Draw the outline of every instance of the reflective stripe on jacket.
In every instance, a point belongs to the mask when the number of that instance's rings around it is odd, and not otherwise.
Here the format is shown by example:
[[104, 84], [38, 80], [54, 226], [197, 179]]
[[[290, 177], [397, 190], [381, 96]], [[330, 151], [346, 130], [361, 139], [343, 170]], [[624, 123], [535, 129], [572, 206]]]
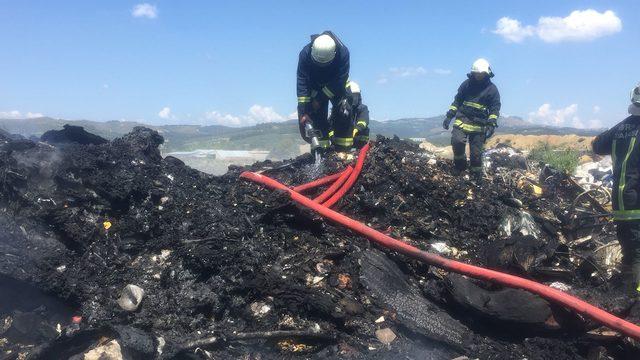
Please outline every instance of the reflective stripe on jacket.
[[635, 220], [640, 219], [640, 135], [640, 116], [631, 116], [612, 128], [596, 137], [593, 142], [593, 151], [598, 154], [612, 156], [614, 178], [612, 200], [615, 220]]

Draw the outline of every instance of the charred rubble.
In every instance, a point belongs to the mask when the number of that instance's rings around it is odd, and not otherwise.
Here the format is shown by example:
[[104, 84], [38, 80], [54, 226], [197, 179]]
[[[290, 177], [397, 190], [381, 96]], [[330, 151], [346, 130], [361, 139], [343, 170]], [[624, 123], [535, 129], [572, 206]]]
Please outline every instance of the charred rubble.
[[[0, 359], [98, 358], [112, 352], [131, 359], [218, 358], [390, 358], [575, 359], [637, 358], [636, 343], [534, 295], [450, 274], [372, 245], [368, 241], [291, 203], [288, 198], [237, 178], [243, 168], [232, 167], [225, 176], [211, 176], [189, 168], [174, 157], [161, 158], [159, 147], [164, 139], [155, 131], [140, 127], [112, 142], [72, 127], [49, 133], [39, 143], [0, 132]], [[452, 162], [435, 158], [410, 142], [379, 137], [370, 151], [359, 180], [335, 209], [376, 228], [425, 250], [551, 284], [631, 321], [638, 321], [639, 312], [616, 270], [616, 242], [609, 224], [596, 214], [607, 204], [584, 194], [568, 176], [549, 169], [534, 171], [520, 159], [495, 159], [483, 186], [451, 175]], [[311, 156], [302, 156], [287, 163], [259, 162], [248, 169], [265, 172], [289, 186], [310, 181]], [[334, 173], [347, 165], [337, 157], [327, 158], [321, 172]]]

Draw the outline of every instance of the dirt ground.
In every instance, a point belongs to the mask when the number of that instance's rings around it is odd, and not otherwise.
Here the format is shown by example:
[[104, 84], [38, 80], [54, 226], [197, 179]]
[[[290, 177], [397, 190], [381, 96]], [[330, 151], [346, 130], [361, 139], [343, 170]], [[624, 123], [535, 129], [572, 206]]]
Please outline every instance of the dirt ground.
[[574, 149], [579, 150], [591, 150], [591, 142], [594, 137], [573, 135], [530, 135], [508, 134], [497, 134], [487, 142], [487, 147], [491, 148], [501, 143], [505, 144], [520, 150], [529, 150], [541, 143], [548, 143], [553, 147]]

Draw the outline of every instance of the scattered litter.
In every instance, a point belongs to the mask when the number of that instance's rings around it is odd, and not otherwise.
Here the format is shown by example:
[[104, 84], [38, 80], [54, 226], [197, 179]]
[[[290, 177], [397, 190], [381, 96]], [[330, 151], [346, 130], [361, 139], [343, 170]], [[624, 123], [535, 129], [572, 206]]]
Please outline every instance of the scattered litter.
[[386, 345], [388, 345], [392, 343], [396, 338], [397, 337], [395, 333], [389, 328], [383, 328], [385, 329], [380, 329], [375, 332], [376, 336], [380, 342]]
[[498, 228], [498, 235], [503, 238], [510, 237], [513, 233], [520, 232], [523, 236], [531, 235], [538, 239], [541, 235], [539, 227], [532, 216], [527, 211], [521, 210], [516, 215], [509, 213], [504, 217]]
[[105, 230], [109, 230], [111, 228], [112, 224], [110, 221], [104, 221], [103, 223], [103, 227]]
[[549, 287], [566, 292], [570, 291], [572, 287], [562, 282], [557, 281], [549, 284]]
[[338, 288], [343, 289], [351, 288], [351, 279], [349, 275], [347, 274], [339, 274], [338, 277]]
[[382, 316], [380, 317], [374, 321], [378, 324], [384, 322], [385, 320], [384, 316]]
[[123, 357], [120, 345], [116, 340], [111, 340], [105, 344], [97, 346], [97, 347], [84, 354], [83, 360], [122, 360]]
[[250, 308], [252, 312], [255, 317], [259, 318], [263, 317], [271, 311], [271, 306], [263, 302], [255, 302], [250, 305]]

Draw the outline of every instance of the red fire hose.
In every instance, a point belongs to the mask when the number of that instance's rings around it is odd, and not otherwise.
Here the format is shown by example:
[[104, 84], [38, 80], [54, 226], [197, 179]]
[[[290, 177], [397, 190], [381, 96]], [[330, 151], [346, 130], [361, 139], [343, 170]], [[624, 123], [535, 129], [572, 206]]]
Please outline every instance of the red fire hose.
[[354, 169], [344, 185], [336, 192], [333, 196], [323, 203], [323, 206], [330, 208], [346, 194], [351, 188], [357, 179], [362, 169], [366, 156], [368, 150], [370, 146], [367, 142], [360, 150], [358, 158]]
[[[524, 289], [590, 318], [610, 328], [618, 331], [637, 340], [640, 340], [640, 327], [615, 316], [584, 301], [563, 292], [535, 282], [515, 276], [444, 258], [434, 254], [426, 252], [408, 244], [390, 237], [359, 222], [326, 207], [290, 189], [284, 185], [266, 176], [250, 172], [243, 172], [241, 177], [266, 186], [272, 189], [287, 191], [292, 200], [317, 212], [324, 217], [343, 225], [356, 232], [383, 246], [413, 258], [443, 269], [510, 287]], [[358, 170], [358, 165], [352, 174]]]
[[346, 170], [341, 171], [341, 172], [326, 176], [322, 178], [312, 181], [308, 183], [293, 187], [293, 190], [297, 192], [301, 192], [317, 187], [330, 183], [335, 180], [339, 178]]
[[328, 188], [320, 195], [312, 200], [317, 203], [321, 203], [334, 194], [344, 183], [352, 172], [353, 168], [350, 166], [348, 166], [338, 179]]

